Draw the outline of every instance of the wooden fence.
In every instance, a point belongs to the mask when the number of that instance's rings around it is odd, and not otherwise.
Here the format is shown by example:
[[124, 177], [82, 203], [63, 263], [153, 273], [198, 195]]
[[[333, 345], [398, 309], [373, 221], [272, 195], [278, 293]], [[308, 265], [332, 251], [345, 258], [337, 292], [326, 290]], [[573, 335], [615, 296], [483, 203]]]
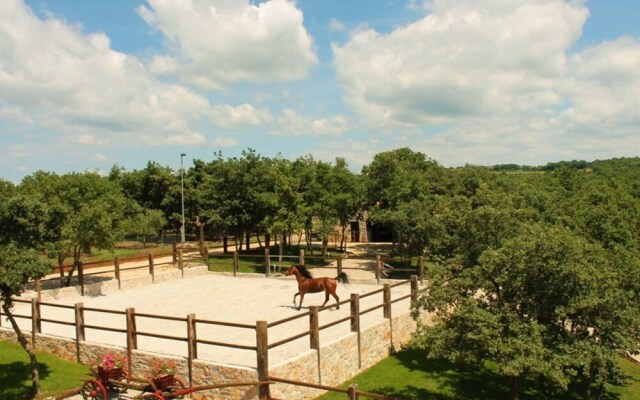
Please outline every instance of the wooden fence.
[[[358, 360], [361, 356], [360, 339], [360, 317], [381, 308], [385, 318], [391, 319], [391, 304], [401, 301], [409, 297], [415, 299], [418, 284], [417, 276], [409, 281], [404, 281], [393, 284], [385, 284], [383, 288], [362, 295], [352, 294], [350, 299], [339, 303], [350, 305], [350, 316], [321, 325], [321, 312], [334, 306], [317, 307], [313, 305], [307, 312], [273, 322], [257, 321], [256, 325], [198, 319], [193, 313], [184, 318], [142, 313], [137, 313], [134, 308], [128, 308], [124, 311], [85, 307], [80, 302], [72, 306], [40, 301], [36, 298], [30, 300], [14, 299], [15, 303], [31, 303], [31, 314], [13, 314], [17, 318], [30, 319], [32, 324], [32, 343], [36, 343], [36, 334], [46, 334], [42, 329], [42, 322], [73, 326], [75, 330], [76, 357], [80, 362], [80, 344], [87, 339], [87, 330], [98, 330], [122, 333], [126, 336], [126, 342], [124, 346], [129, 354], [138, 347], [138, 337], [146, 336], [186, 343], [188, 352], [187, 363], [189, 371], [189, 383], [193, 381], [192, 370], [193, 361], [198, 358], [198, 345], [212, 345], [256, 352], [258, 379], [262, 381], [274, 381], [305, 386], [311, 385], [304, 382], [288, 380], [268, 375], [268, 354], [269, 350], [286, 344], [294, 340], [309, 336], [309, 349], [319, 349], [319, 335], [321, 330], [349, 321], [350, 331], [356, 333], [358, 340]], [[250, 346], [242, 344], [216, 341], [197, 337], [198, 326], [206, 324], [224, 326], [239, 329], [255, 331], [255, 345]], [[171, 336], [154, 332], [142, 331], [136, 328], [136, 321], [141, 318], [175, 321], [186, 324], [187, 337]], [[273, 343], [268, 342], [268, 329], [301, 318], [309, 318], [309, 329]], [[115, 327], [88, 323], [85, 318], [85, 312], [104, 313], [119, 315], [126, 321], [124, 329]], [[66, 309], [74, 314], [73, 322], [52, 319], [43, 314], [42, 306]], [[382, 294], [382, 302], [367, 309], [360, 310], [360, 298]], [[411, 294], [391, 299], [391, 287], [410, 284], [412, 289]], [[268, 399], [268, 385], [260, 388], [260, 399]], [[329, 390], [327, 387], [317, 387]], [[363, 391], [359, 395], [366, 395]]]
[[[391, 398], [359, 391], [355, 388], [343, 389], [284, 379], [269, 375], [268, 355], [269, 350], [304, 337], [309, 337], [309, 348], [318, 350], [320, 332], [333, 326], [349, 322], [349, 332], [356, 333], [358, 348], [358, 365], [360, 369], [362, 356], [360, 319], [365, 314], [380, 310], [385, 319], [392, 321], [392, 304], [410, 298], [412, 304], [416, 299], [419, 279], [417, 275], [412, 275], [410, 279], [391, 284], [386, 282], [382, 288], [363, 294], [352, 294], [349, 300], [340, 301], [339, 305], [349, 304], [350, 313], [347, 317], [321, 324], [321, 312], [334, 307], [335, 303], [325, 307], [309, 306], [309, 311], [273, 322], [258, 321], [254, 324], [247, 324], [199, 319], [193, 313], [183, 317], [177, 317], [154, 314], [138, 313], [132, 307], [123, 311], [86, 307], [80, 302], [72, 306], [40, 301], [40, 297], [29, 300], [14, 298], [15, 303], [30, 303], [31, 314], [14, 314], [14, 317], [31, 320], [32, 343], [36, 344], [36, 335], [48, 333], [42, 330], [42, 322], [73, 326], [75, 331], [76, 358], [80, 362], [80, 344], [87, 340], [87, 330], [98, 330], [122, 333], [127, 338], [124, 344], [130, 359], [132, 350], [138, 349], [138, 337], [145, 336], [186, 343], [189, 383], [193, 383], [193, 363], [198, 357], [198, 347], [204, 345], [225, 347], [256, 352], [258, 381], [273, 381], [347, 393], [350, 399], [362, 396], [378, 399], [391, 399]], [[241, 330], [250, 330], [255, 332], [255, 344], [250, 345], [217, 341], [198, 336], [198, 326], [215, 325]], [[172, 321], [185, 324], [187, 336], [171, 336], [160, 333], [138, 330], [136, 321], [142, 318]], [[269, 342], [268, 330], [302, 318], [308, 318], [308, 329], [276, 342]], [[121, 315], [125, 322], [125, 328], [99, 325], [86, 320], [85, 316], [87, 312]], [[122, 268], [116, 257], [113, 273], [121, 288], [121, 271], [148, 268], [150, 274], [153, 278], [155, 266], [153, 256], [149, 254], [147, 266]], [[42, 310], [43, 306], [66, 309], [73, 313], [73, 321], [66, 321], [49, 318]], [[360, 299], [377, 295], [381, 296], [381, 301], [366, 309], [360, 309]], [[78, 269], [78, 282], [84, 295], [84, 278], [90, 275], [105, 274], [105, 272], [85, 273], [81, 264]], [[410, 294], [393, 298], [391, 289], [404, 285], [410, 285]], [[178, 253], [178, 268], [183, 271], [185, 262], [195, 260], [199, 257], [184, 257], [181, 249]], [[270, 399], [269, 384], [259, 386], [259, 399]], [[379, 281], [382, 268], [382, 258], [376, 256], [376, 277]], [[234, 253], [234, 271], [237, 272], [237, 261], [238, 255]], [[422, 277], [423, 265], [421, 259], [419, 270]], [[338, 271], [350, 268], [342, 268], [338, 262]], [[269, 276], [269, 268], [265, 268], [265, 274]], [[304, 264], [304, 253], [299, 257]], [[0, 327], [2, 317], [0, 311]], [[206, 262], [207, 254], [203, 256]]]

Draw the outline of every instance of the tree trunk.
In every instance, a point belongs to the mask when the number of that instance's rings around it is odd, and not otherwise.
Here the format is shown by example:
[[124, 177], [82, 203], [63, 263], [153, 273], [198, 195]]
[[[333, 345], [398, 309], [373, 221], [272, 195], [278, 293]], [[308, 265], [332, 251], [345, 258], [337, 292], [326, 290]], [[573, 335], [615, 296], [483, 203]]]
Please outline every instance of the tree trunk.
[[32, 380], [32, 396], [35, 397], [40, 393], [39, 378], [38, 364], [35, 352], [29, 348], [27, 340], [23, 333], [20, 329], [11, 312], [9, 308], [4, 302], [2, 305], [5, 314], [8, 318], [15, 332], [16, 332], [17, 338], [20, 344], [25, 350], [28, 353], [30, 361]]
[[251, 233], [249, 230], [246, 234], [246, 247], [247, 251], [249, 251], [251, 247], [250, 244]]
[[520, 373], [520, 375], [513, 377], [510, 378], [510, 387], [509, 400], [517, 400], [519, 397], [521, 386], [524, 379], [524, 375]]

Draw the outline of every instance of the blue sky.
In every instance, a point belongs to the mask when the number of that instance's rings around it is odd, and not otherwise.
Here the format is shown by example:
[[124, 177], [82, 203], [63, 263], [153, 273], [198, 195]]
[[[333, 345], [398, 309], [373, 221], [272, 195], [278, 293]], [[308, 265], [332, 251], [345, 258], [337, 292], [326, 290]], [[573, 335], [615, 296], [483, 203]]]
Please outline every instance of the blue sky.
[[349, 1], [345, 0], [253, 1], [241, 0], [1, 0], [0, 5], [0, 178], [16, 182], [38, 170], [61, 172], [96, 170], [106, 173], [116, 164], [130, 170], [143, 168], [149, 160], [178, 169], [182, 152], [188, 166], [192, 159], [211, 160], [219, 150], [225, 157], [234, 157], [250, 147], [267, 158], [279, 155], [292, 160], [307, 154], [327, 162], [343, 156], [355, 172], [370, 162], [374, 154], [405, 146], [421, 152], [445, 166], [509, 164], [539, 165], [562, 160], [589, 160], [640, 156], [640, 2], [628, 0], [432, 0]]

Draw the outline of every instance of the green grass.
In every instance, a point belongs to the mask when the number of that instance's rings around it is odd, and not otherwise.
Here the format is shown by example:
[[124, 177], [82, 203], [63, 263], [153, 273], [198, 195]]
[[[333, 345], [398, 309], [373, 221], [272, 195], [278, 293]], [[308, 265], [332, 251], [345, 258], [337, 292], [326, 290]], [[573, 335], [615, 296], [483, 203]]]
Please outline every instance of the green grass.
[[[0, 340], [0, 400], [10, 400], [30, 399], [31, 387], [31, 371], [29, 357], [25, 350], [18, 345], [6, 342]], [[39, 369], [41, 393], [38, 399], [42, 399], [82, 385], [81, 379], [86, 378], [89, 372], [89, 368], [81, 364], [62, 360], [54, 356], [36, 351]]]
[[[361, 391], [409, 399], [434, 400], [451, 400], [456, 399], [481, 400], [508, 399], [508, 384], [506, 378], [497, 372], [497, 367], [487, 364], [486, 368], [462, 370], [454, 368], [449, 362], [441, 361], [427, 360], [422, 352], [417, 350], [405, 350], [384, 360], [343, 385], [344, 389], [355, 382]], [[625, 385], [608, 385], [605, 400], [634, 400], [640, 398], [640, 366], [626, 359], [621, 359], [620, 364], [624, 374], [628, 376]], [[558, 400], [562, 399], [575, 400], [582, 398], [581, 393], [563, 394], [551, 393], [541, 384], [531, 381], [526, 384], [521, 399], [526, 400], [541, 399]], [[345, 400], [345, 394], [329, 392], [316, 400]]]

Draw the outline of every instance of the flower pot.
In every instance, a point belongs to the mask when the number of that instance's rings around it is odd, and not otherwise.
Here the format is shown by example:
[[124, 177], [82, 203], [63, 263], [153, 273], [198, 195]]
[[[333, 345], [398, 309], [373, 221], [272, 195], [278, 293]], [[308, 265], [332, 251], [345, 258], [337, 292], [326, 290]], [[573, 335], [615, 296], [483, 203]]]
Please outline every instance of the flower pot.
[[152, 379], [155, 386], [158, 390], [164, 390], [166, 389], [174, 383], [174, 375], [167, 375], [160, 377]]
[[114, 380], [118, 380], [122, 378], [123, 374], [123, 369], [122, 367], [118, 367], [110, 369], [103, 369], [102, 367], [98, 367], [98, 376], [102, 381], [107, 382], [111, 379]]

